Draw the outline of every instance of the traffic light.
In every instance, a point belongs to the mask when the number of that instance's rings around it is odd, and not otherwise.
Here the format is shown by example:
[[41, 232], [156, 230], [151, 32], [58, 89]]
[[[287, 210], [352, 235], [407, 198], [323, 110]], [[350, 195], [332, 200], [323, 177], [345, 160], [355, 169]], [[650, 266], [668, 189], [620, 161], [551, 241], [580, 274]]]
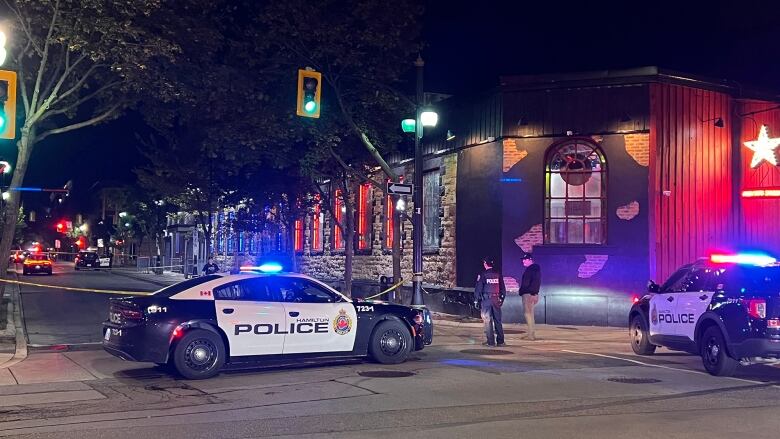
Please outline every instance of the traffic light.
[[83, 248], [85, 243], [84, 242], [82, 238], [78, 238], [78, 241], [77, 239], [76, 244], [79, 249]]
[[297, 107], [296, 114], [299, 116], [313, 118], [319, 118], [320, 114], [321, 84], [321, 73], [311, 70], [304, 70], [302, 69], [298, 71], [298, 84]]
[[16, 134], [15, 130], [16, 114], [16, 98], [17, 76], [16, 72], [3, 70], [0, 70], [0, 139], [14, 139]]
[[56, 231], [62, 233], [65, 229], [65, 224], [62, 222], [58, 222], [56, 225]]

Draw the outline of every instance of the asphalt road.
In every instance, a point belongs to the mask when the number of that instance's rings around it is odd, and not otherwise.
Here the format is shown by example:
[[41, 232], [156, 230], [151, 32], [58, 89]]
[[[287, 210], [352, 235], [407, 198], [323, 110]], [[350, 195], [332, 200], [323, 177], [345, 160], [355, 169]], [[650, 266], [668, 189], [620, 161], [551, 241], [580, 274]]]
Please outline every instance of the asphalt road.
[[[479, 328], [437, 327], [435, 344], [417, 353], [405, 364], [385, 366], [362, 361], [280, 367], [260, 367], [252, 370], [228, 372], [209, 380], [189, 381], [177, 379], [151, 365], [122, 362], [99, 351], [38, 353], [12, 368], [17, 378], [48, 374], [54, 382], [39, 381], [28, 385], [0, 386], [0, 437], [38, 438], [250, 438], [273, 437], [302, 438], [559, 438], [775, 438], [780, 424], [777, 412], [779, 370], [772, 368], [743, 368], [737, 378], [716, 378], [702, 372], [697, 358], [661, 350], [657, 357], [637, 357], [630, 353], [623, 329], [583, 328], [573, 331], [540, 330], [541, 341], [522, 342], [516, 332], [508, 337], [509, 347], [490, 350], [479, 349]], [[377, 378], [372, 372], [397, 375]], [[83, 370], [82, 377], [74, 373], [77, 366]]]
[[29, 344], [33, 347], [41, 346], [97, 343], [101, 341], [101, 322], [107, 319], [109, 294], [103, 294], [84, 292], [74, 292], [56, 288], [57, 286], [93, 289], [131, 291], [154, 291], [161, 287], [151, 283], [118, 275], [108, 271], [88, 270], [75, 271], [72, 263], [58, 263], [55, 264], [53, 276], [37, 275], [19, 276], [20, 281], [49, 285], [55, 288], [21, 285], [22, 308]]
[[[27, 359], [0, 371], [0, 437], [28, 438], [129, 439], [164, 437], [168, 439], [213, 438], [409, 438], [624, 438], [774, 438], [780, 429], [777, 405], [780, 398], [780, 369], [768, 366], [741, 367], [733, 378], [713, 377], [703, 372], [700, 358], [660, 348], [654, 357], [638, 357], [631, 352], [625, 329], [541, 326], [537, 342], [521, 341], [521, 326], [507, 324], [507, 348], [481, 349], [481, 327], [437, 325], [434, 343], [401, 365], [380, 365], [359, 359], [339, 362], [278, 365], [260, 364], [251, 369], [225, 372], [210, 380], [184, 381], [153, 365], [123, 361], [97, 349], [35, 349]], [[100, 341], [99, 324], [105, 317], [108, 295], [23, 286], [24, 313], [31, 343], [43, 345], [90, 343]], [[153, 290], [158, 286], [106, 272], [73, 271], [70, 265], [58, 265], [53, 276], [22, 279], [52, 285], [102, 289]]]

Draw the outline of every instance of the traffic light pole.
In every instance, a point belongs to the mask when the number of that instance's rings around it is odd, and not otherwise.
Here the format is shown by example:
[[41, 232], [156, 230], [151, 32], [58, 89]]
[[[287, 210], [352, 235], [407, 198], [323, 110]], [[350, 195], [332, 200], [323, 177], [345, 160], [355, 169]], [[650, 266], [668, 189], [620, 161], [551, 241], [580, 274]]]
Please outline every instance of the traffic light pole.
[[413, 201], [414, 210], [413, 215], [413, 290], [412, 305], [423, 305], [422, 282], [423, 262], [422, 258], [423, 234], [423, 170], [421, 140], [423, 133], [421, 118], [422, 109], [424, 104], [423, 81], [423, 73], [424, 63], [419, 54], [415, 63], [416, 73], [416, 105], [415, 134], [414, 184]]

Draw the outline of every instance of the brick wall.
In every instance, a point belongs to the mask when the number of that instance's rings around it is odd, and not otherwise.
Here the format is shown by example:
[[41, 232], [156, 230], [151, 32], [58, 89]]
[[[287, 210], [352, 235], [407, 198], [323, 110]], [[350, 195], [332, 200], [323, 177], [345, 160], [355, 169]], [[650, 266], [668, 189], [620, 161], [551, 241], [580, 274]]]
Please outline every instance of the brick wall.
[[[456, 255], [455, 242], [455, 205], [457, 166], [457, 154], [443, 156], [439, 170], [441, 189], [440, 230], [440, 249], [436, 252], [426, 252], [423, 257], [424, 283], [449, 288], [455, 286], [455, 259]], [[371, 249], [356, 253], [353, 262], [353, 279], [378, 281], [380, 276], [392, 276], [392, 254], [390, 249], [384, 247], [385, 237], [384, 225], [385, 217], [385, 202], [383, 192], [373, 187], [371, 204], [372, 214], [372, 226]], [[299, 271], [324, 280], [343, 280], [345, 258], [342, 252], [331, 251], [331, 222], [326, 211], [324, 225], [324, 251], [319, 254], [312, 254], [310, 248], [310, 218], [306, 218], [304, 253], [298, 257]], [[411, 282], [412, 274], [412, 229], [409, 221], [403, 221], [402, 226], [402, 250], [401, 267], [404, 280]], [[404, 169], [404, 181], [412, 181], [412, 169], [411, 165]], [[409, 196], [406, 212], [410, 217], [413, 212], [413, 205]]]
[[649, 166], [649, 133], [640, 133], [636, 134], [628, 134], [624, 135], [626, 151], [636, 162], [642, 166]]
[[503, 142], [503, 172], [507, 172], [516, 164], [527, 156], [528, 152], [524, 149], [519, 148], [515, 139], [505, 139]]

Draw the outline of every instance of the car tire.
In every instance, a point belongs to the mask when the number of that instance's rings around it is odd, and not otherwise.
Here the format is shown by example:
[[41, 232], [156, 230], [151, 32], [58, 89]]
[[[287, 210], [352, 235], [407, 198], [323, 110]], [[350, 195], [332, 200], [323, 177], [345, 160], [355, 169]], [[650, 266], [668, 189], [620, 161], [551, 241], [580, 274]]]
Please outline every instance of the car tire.
[[720, 329], [716, 326], [712, 326], [705, 331], [700, 342], [700, 352], [705, 369], [712, 375], [725, 377], [732, 376], [735, 372], [738, 365], [738, 361], [730, 357], [727, 351], [725, 339]]
[[412, 337], [408, 328], [402, 323], [396, 320], [386, 320], [379, 323], [375, 328], [369, 341], [369, 354], [371, 358], [379, 363], [386, 364], [397, 364], [405, 361], [410, 353], [412, 346]]
[[225, 348], [221, 337], [217, 334], [207, 330], [195, 329], [185, 333], [175, 346], [173, 354], [173, 366], [182, 377], [193, 380], [210, 378], [218, 374], [225, 362]]
[[639, 315], [635, 315], [632, 319], [630, 324], [629, 331], [632, 349], [637, 355], [651, 355], [655, 353], [657, 346], [650, 343], [648, 329], [644, 319]]

